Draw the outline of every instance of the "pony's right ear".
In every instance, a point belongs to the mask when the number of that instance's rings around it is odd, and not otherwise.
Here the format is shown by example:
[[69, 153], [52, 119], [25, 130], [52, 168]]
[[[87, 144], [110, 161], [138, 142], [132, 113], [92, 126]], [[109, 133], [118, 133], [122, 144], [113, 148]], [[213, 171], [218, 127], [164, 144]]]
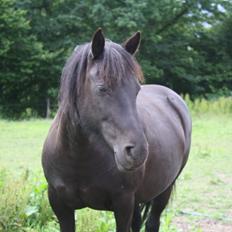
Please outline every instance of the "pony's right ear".
[[99, 28], [94, 34], [92, 39], [91, 50], [93, 59], [95, 59], [99, 58], [102, 53], [103, 53], [105, 44], [105, 39], [101, 28]]

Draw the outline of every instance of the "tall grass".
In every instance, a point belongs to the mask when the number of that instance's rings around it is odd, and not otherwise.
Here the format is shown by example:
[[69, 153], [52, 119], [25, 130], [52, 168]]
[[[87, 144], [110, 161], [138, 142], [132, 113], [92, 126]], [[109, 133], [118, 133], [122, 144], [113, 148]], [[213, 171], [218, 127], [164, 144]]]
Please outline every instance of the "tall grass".
[[13, 232], [28, 231], [27, 228], [31, 228], [31, 230], [38, 227], [43, 228], [48, 222], [52, 220], [53, 214], [50, 209], [46, 195], [46, 191], [47, 187], [44, 178], [41, 177], [41, 175], [30, 175], [27, 171], [17, 177], [14, 177], [4, 170], [0, 170], [0, 232]]
[[203, 114], [207, 113], [222, 114], [232, 114], [232, 97], [220, 97], [216, 99], [208, 100], [207, 100], [203, 98], [198, 98], [194, 100], [191, 100], [189, 95], [188, 94], [183, 97], [189, 108], [192, 113]]

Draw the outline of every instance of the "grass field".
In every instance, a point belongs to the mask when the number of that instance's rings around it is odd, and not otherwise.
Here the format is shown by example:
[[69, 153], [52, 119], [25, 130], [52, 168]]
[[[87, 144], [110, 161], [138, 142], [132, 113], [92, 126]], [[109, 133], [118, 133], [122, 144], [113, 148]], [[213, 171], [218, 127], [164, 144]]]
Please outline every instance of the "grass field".
[[[232, 125], [231, 114], [211, 113], [203, 113], [199, 114], [195, 113], [193, 116], [193, 128], [192, 147], [190, 157], [186, 167], [176, 184], [176, 189], [168, 208], [163, 216], [161, 232], [165, 232], [169, 231], [174, 232], [185, 232], [232, 231]], [[46, 197], [46, 185], [43, 176], [40, 162], [42, 145], [47, 133], [51, 120], [10, 121], [0, 120], [0, 231], [9, 232], [19, 231], [38, 232], [53, 232], [58, 231], [58, 227], [48, 205]], [[114, 231], [114, 221], [112, 215], [108, 213], [93, 211], [88, 209], [82, 210], [78, 217], [79, 232], [101, 232]]]

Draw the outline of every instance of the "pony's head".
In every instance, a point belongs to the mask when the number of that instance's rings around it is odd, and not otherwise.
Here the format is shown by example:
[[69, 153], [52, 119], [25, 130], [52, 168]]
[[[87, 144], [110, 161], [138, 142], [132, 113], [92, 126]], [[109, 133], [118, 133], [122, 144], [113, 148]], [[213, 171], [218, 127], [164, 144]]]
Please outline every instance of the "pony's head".
[[118, 169], [124, 171], [128, 171], [133, 170], [143, 165], [147, 157], [148, 151], [148, 144], [144, 133], [143, 126], [138, 115], [136, 103], [136, 99], [140, 89], [139, 81], [142, 81], [143, 75], [140, 67], [134, 57], [140, 43], [140, 33], [138, 32], [121, 45], [117, 44], [105, 39], [100, 28], [98, 29], [93, 36], [91, 43], [84, 44], [75, 49], [71, 57], [67, 62], [63, 72], [60, 95], [61, 99], [61, 105], [69, 114], [70, 120], [78, 121], [80, 128], [86, 136], [94, 135], [102, 138], [113, 151]]

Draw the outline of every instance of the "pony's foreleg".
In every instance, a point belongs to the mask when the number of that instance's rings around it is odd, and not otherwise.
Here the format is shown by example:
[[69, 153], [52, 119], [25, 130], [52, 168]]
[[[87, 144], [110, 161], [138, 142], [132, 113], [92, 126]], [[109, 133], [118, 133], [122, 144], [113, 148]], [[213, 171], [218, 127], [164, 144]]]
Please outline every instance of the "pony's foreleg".
[[48, 187], [48, 196], [50, 204], [59, 222], [61, 232], [75, 232], [75, 221], [74, 210], [66, 206], [62, 200], [61, 198], [60, 200], [55, 191], [53, 191], [51, 187]]
[[152, 200], [152, 207], [150, 212], [148, 220], [146, 222], [146, 232], [157, 232], [159, 231], [160, 223], [160, 217], [163, 211], [167, 205], [170, 197], [171, 195], [173, 185], [172, 185], [162, 193]]
[[121, 195], [123, 196], [117, 196], [117, 197], [113, 199], [113, 207], [116, 223], [116, 231], [119, 232], [129, 232], [130, 230], [133, 215], [134, 207], [134, 194], [130, 193], [126, 194]]
[[134, 209], [133, 217], [132, 222], [131, 229], [132, 227], [132, 232], [140, 232], [140, 231], [142, 224], [142, 220], [141, 213], [140, 209], [139, 204], [135, 204]]

